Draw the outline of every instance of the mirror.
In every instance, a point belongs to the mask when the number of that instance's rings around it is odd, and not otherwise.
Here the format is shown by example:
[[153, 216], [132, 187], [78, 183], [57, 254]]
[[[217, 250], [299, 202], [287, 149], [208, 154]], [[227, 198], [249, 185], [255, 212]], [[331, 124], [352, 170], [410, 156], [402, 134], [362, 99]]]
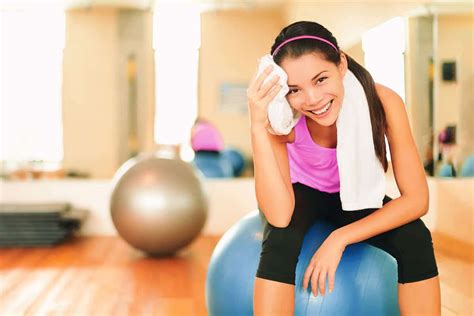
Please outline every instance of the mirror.
[[408, 17], [409, 33], [409, 44], [412, 48], [412, 54], [407, 61], [410, 66], [409, 82], [407, 86], [410, 96], [412, 126], [414, 137], [425, 166], [426, 173], [431, 176], [450, 177], [466, 176], [463, 172], [463, 166], [468, 165], [468, 159], [474, 155], [474, 130], [472, 125], [474, 116], [472, 87], [473, 83], [473, 29], [474, 31], [472, 8], [460, 6], [440, 6], [431, 8], [432, 13]]

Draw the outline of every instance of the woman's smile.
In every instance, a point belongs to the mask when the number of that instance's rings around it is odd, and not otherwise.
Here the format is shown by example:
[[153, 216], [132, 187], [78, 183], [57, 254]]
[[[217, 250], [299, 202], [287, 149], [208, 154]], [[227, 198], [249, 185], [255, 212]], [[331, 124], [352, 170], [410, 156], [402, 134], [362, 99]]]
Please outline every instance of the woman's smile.
[[331, 110], [334, 99], [331, 99], [326, 105], [319, 109], [310, 111], [308, 111], [314, 114], [320, 118], [325, 117], [330, 111]]

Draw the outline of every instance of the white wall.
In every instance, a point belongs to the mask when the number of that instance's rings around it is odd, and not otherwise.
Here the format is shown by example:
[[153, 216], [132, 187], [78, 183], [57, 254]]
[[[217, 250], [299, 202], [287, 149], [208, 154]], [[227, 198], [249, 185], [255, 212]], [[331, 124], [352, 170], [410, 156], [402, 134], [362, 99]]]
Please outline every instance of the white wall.
[[[90, 212], [80, 232], [84, 235], [116, 235], [117, 231], [112, 223], [109, 211], [109, 200], [112, 190], [112, 180], [93, 179], [95, 180], [63, 180], [41, 181], [18, 181], [0, 182], [0, 203], [22, 203], [69, 202], [76, 208], [86, 209]], [[207, 221], [202, 233], [212, 235], [218, 235], [222, 234], [243, 216], [258, 208], [254, 192], [254, 183], [253, 178], [239, 178], [234, 180], [214, 179], [205, 179], [204, 184], [204, 189], [207, 193], [209, 201], [209, 211]]]
[[[90, 216], [82, 227], [81, 234], [86, 235], [117, 235], [109, 214], [109, 198], [112, 188], [112, 180], [56, 180], [58, 181], [0, 182], [1, 202], [15, 202], [19, 203], [34, 202], [47, 202], [68, 201], [78, 208], [84, 208], [90, 210]], [[433, 178], [428, 178], [428, 182], [430, 194], [430, 209], [428, 213], [423, 219], [429, 229], [474, 245], [474, 237], [472, 233], [474, 221], [474, 210], [472, 197], [474, 196], [474, 179], [470, 178], [453, 180]], [[209, 215], [202, 234], [210, 235], [221, 235], [242, 217], [257, 208], [257, 204], [254, 191], [254, 178], [243, 178], [241, 179], [205, 179], [203, 183], [209, 199]], [[395, 181], [392, 177], [387, 176], [386, 191], [390, 197], [395, 198], [400, 195]]]

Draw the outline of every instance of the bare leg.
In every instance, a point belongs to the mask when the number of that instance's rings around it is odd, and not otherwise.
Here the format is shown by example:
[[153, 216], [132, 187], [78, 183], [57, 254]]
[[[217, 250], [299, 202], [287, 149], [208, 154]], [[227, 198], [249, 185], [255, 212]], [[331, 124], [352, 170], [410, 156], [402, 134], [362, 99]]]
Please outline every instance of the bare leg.
[[398, 284], [399, 308], [402, 316], [410, 316], [414, 315], [419, 316], [436, 316], [441, 314], [441, 305], [440, 290], [439, 277], [438, 276], [422, 281], [402, 284]]
[[280, 316], [293, 315], [294, 311], [294, 295], [295, 287], [294, 285], [278, 282], [257, 277], [255, 280], [254, 293], [254, 316]]

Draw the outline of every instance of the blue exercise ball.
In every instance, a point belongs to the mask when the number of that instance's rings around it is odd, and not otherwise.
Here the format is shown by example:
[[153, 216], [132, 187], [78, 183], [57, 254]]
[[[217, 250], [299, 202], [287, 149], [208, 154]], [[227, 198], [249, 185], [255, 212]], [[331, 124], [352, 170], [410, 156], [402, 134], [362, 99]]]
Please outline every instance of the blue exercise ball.
[[201, 171], [205, 178], [233, 178], [234, 174], [233, 168], [231, 162], [229, 161], [218, 152], [199, 151], [195, 153], [195, 157], [192, 163], [197, 169]]
[[[397, 287], [397, 264], [394, 258], [382, 250], [365, 243], [358, 243], [346, 247], [336, 272], [335, 288], [331, 294], [313, 296], [309, 286], [306, 291], [302, 289], [302, 282], [305, 270], [314, 253], [335, 227], [325, 222], [317, 222], [310, 228], [305, 237], [296, 269], [295, 306], [295, 315], [399, 315]], [[213, 252], [208, 269], [206, 284], [206, 304], [209, 315], [253, 315], [253, 287], [261, 250], [262, 232], [262, 223], [258, 211], [254, 211], [242, 219], [227, 231], [218, 243]]]
[[469, 156], [464, 162], [461, 169], [461, 176], [464, 177], [474, 177], [474, 156]]
[[222, 154], [224, 158], [228, 160], [231, 164], [233, 169], [233, 173], [235, 177], [237, 177], [241, 175], [244, 170], [245, 166], [245, 159], [242, 153], [238, 150], [231, 147], [228, 147], [222, 151]]
[[440, 177], [454, 177], [455, 175], [454, 167], [450, 164], [448, 163], [444, 163], [440, 168], [438, 175]]

